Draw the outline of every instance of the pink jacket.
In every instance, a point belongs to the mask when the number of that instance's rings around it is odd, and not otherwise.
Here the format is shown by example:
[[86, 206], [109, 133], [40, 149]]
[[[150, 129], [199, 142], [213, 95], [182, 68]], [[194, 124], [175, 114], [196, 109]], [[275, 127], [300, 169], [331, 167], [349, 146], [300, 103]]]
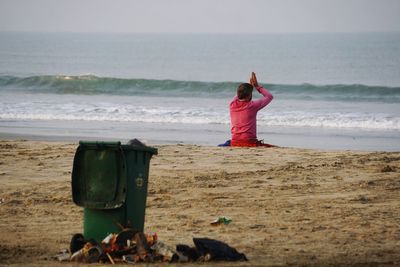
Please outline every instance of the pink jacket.
[[263, 108], [271, 102], [273, 98], [272, 94], [263, 87], [259, 86], [260, 87], [256, 87], [257, 91], [263, 95], [263, 98], [256, 100], [244, 101], [240, 101], [236, 95], [230, 104], [231, 130], [231, 139], [240, 141], [251, 140], [257, 140], [256, 116], [258, 111]]

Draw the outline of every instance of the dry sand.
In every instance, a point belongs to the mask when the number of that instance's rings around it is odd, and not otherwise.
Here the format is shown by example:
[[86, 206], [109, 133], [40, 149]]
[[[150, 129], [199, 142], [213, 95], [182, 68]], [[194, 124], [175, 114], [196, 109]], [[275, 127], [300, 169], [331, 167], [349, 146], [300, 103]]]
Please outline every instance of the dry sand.
[[[393, 266], [400, 265], [400, 153], [337, 151], [324, 151], [284, 148], [225, 148], [185, 145], [158, 145], [159, 154], [151, 160], [148, 201], [145, 230], [158, 233], [159, 239], [172, 246], [179, 243], [192, 244], [192, 237], [209, 237], [224, 241], [247, 255], [250, 262], [233, 265], [265, 266], [286, 265], [312, 265], [316, 266], [335, 265], [384, 265]], [[59, 264], [51, 258], [60, 250], [68, 247], [72, 234], [82, 232], [82, 209], [72, 203], [70, 182], [73, 157], [77, 144], [33, 141], [0, 141], [0, 265], [25, 264], [40, 266], [53, 266]], [[211, 220], [224, 215], [232, 218], [233, 222], [226, 226], [210, 226]]]

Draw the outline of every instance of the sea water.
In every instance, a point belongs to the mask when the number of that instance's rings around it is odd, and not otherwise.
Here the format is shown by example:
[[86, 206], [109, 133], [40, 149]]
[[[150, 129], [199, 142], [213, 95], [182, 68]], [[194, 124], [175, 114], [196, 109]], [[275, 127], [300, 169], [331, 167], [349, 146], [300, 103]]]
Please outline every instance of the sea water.
[[315, 148], [399, 151], [400, 147], [400, 33], [292, 34], [105, 34], [83, 33], [0, 33], [0, 134], [4, 136], [28, 136], [32, 138], [71, 140], [84, 139], [111, 139], [126, 140], [138, 138], [151, 143], [184, 143], [216, 145], [230, 138], [229, 104], [239, 84], [248, 81], [251, 71], [256, 71], [260, 83], [274, 95], [274, 101], [258, 114], [258, 137], [266, 142], [282, 146]]

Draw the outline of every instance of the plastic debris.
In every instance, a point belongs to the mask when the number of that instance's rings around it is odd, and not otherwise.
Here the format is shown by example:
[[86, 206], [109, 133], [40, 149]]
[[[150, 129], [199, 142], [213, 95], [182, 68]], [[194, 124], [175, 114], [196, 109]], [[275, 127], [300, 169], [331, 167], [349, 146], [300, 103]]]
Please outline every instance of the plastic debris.
[[82, 249], [87, 242], [82, 234], [74, 234], [72, 238], [70, 244], [70, 250], [71, 254], [73, 254], [78, 251]]
[[156, 243], [158, 239], [158, 237], [156, 233], [148, 233], [150, 234], [145, 234], [147, 241], [150, 247], [151, 246], [155, 244], [153, 243]]
[[90, 263], [98, 262], [103, 253], [103, 249], [98, 245], [92, 242], [87, 242], [83, 247], [83, 248], [78, 251], [75, 252], [71, 257], [71, 261], [79, 262]]
[[127, 254], [129, 255], [124, 255], [122, 256], [122, 260], [127, 263], [138, 263], [140, 261], [140, 257], [138, 255], [134, 254]]
[[176, 251], [180, 253], [188, 258], [188, 261], [197, 261], [201, 256], [199, 252], [198, 252], [196, 248], [191, 247], [187, 245], [181, 244], [177, 245], [176, 246]]
[[[103, 245], [104, 244], [108, 244], [106, 245], [110, 244], [111, 240], [114, 238], [115, 234], [110, 234], [102, 240]], [[79, 235], [78, 233], [77, 235]]]
[[176, 255], [176, 251], [167, 245], [161, 242], [157, 242], [151, 247], [155, 252], [163, 257], [163, 261], [167, 261], [169, 262], [176, 261], [179, 259], [177, 253]]
[[235, 249], [220, 241], [204, 238], [192, 238], [196, 247], [191, 247], [187, 245], [177, 245], [176, 249], [158, 240], [157, 233], [150, 233], [146, 234], [130, 229], [124, 229], [117, 234], [113, 233], [107, 235], [100, 244], [93, 240], [85, 240], [82, 234], [77, 234], [73, 235], [70, 245], [70, 250], [65, 250], [56, 255], [55, 258], [60, 261], [69, 261], [85, 263], [105, 263], [118, 264], [125, 263], [134, 264], [142, 262], [148, 263], [155, 262], [185, 262], [192, 261], [192, 262], [228, 260], [228, 261], [243, 260], [247, 260], [246, 256]]
[[136, 251], [142, 261], [146, 262], [152, 260], [152, 257], [150, 251], [150, 246], [148, 245], [146, 236], [141, 232], [139, 232], [134, 235], [134, 240], [136, 244]]
[[216, 226], [220, 225], [222, 224], [227, 225], [233, 221], [229, 218], [224, 216], [220, 217], [219, 217], [210, 223], [211, 225]]
[[224, 242], [207, 238], [193, 238], [193, 241], [196, 247], [200, 254], [204, 256], [204, 261], [209, 261], [213, 260], [218, 261], [224, 260], [227, 261], [247, 261], [245, 254], [239, 252], [225, 243]]
[[61, 262], [66, 261], [70, 261], [71, 255], [67, 249], [61, 251], [53, 257], [55, 258], [55, 259]]
[[130, 140], [128, 141], [128, 145], [135, 146], [144, 147], [147, 145], [145, 144], [139, 140], [135, 138], [135, 139]]

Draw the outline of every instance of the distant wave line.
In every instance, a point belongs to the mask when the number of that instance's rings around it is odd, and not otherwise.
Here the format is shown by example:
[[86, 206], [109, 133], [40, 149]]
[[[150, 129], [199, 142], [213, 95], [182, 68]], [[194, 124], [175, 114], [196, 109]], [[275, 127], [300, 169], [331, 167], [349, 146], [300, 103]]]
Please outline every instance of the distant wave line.
[[[79, 75], [75, 76], [63, 75], [41, 75], [37, 76], [22, 77], [12, 76], [0, 76], [0, 91], [17, 92], [36, 93], [90, 95], [102, 94], [113, 95], [133, 95], [168, 96], [182, 96], [186, 97], [195, 96], [213, 97], [218, 96], [228, 97], [235, 93], [236, 89], [240, 82], [229, 81], [225, 82], [183, 81], [175, 80], [132, 79], [109, 77], [101, 77], [93, 75]], [[279, 97], [298, 99], [318, 99], [348, 101], [373, 101], [395, 103], [400, 102], [400, 87], [373, 86], [358, 84], [349, 84], [317, 85], [306, 83], [301, 84], [264, 84], [273, 94]]]

